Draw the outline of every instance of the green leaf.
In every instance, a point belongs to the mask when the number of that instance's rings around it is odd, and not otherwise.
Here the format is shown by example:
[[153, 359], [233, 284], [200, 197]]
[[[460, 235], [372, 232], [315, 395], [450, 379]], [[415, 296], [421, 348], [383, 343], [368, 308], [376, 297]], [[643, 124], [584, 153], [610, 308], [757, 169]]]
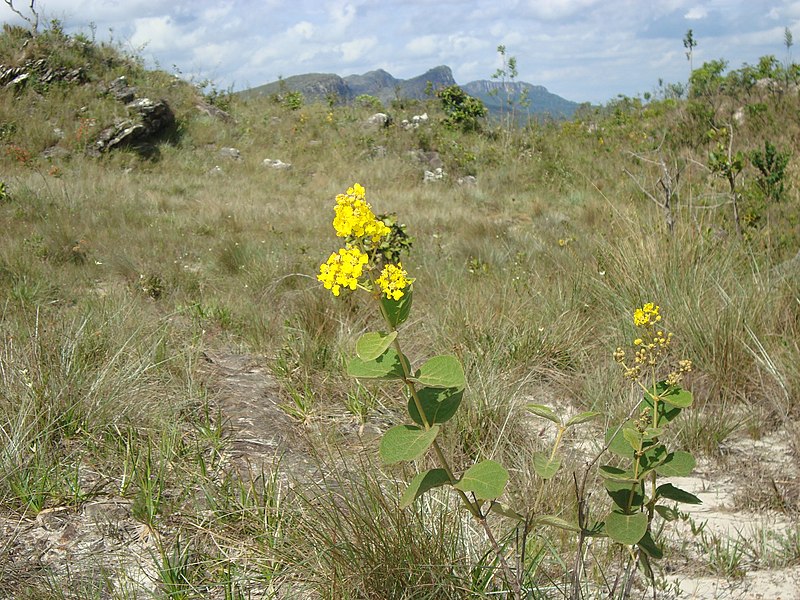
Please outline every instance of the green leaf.
[[656, 492], [656, 498], [660, 497], [687, 504], [702, 504], [702, 500], [693, 494], [676, 487], [670, 483], [666, 483], [657, 487]]
[[663, 463], [656, 467], [656, 472], [660, 475], [667, 477], [676, 477], [688, 476], [692, 471], [696, 464], [694, 457], [689, 452], [683, 451], [675, 451], [667, 456]]
[[660, 427], [656, 428], [648, 427], [642, 434], [642, 439], [645, 441], [652, 441], [663, 435], [664, 429]]
[[576, 425], [585, 423], [590, 421], [601, 415], [603, 413], [596, 411], [587, 411], [575, 415], [568, 420], [565, 427], [570, 427]]
[[618, 481], [611, 479], [605, 479], [603, 484], [607, 492], [617, 506], [624, 511], [630, 509], [638, 508], [644, 505], [645, 501], [644, 482], [634, 483]]
[[[424, 413], [429, 424], [445, 422], [454, 416], [463, 398], [464, 389], [423, 387], [416, 391]], [[423, 421], [412, 396], [408, 401], [408, 408], [409, 414], [415, 423], [422, 425]]]
[[427, 430], [412, 425], [400, 425], [391, 428], [384, 434], [380, 442], [379, 453], [382, 460], [388, 464], [414, 460], [422, 456], [435, 439], [439, 431], [439, 426], [434, 426]]
[[641, 432], [635, 427], [634, 427], [627, 424], [623, 427], [622, 432], [623, 436], [628, 443], [631, 447], [631, 449], [638, 452], [640, 450], [643, 440]]
[[610, 427], [605, 434], [605, 443], [609, 445], [609, 450], [616, 455], [626, 458], [633, 458], [634, 451], [623, 433], [623, 427]]
[[388, 334], [380, 332], [372, 332], [362, 335], [358, 340], [356, 344], [356, 352], [359, 358], [363, 361], [373, 361], [382, 355], [389, 347], [397, 336], [397, 332], [393, 331]]
[[404, 379], [404, 373], [400, 357], [393, 348], [389, 348], [375, 360], [365, 361], [358, 357], [352, 358], [349, 362], [347, 368], [348, 375], [358, 378], [375, 379]]
[[409, 287], [404, 290], [404, 294], [399, 300], [395, 300], [388, 298], [383, 294], [381, 296], [381, 303], [383, 311], [390, 325], [395, 328], [407, 320], [412, 306], [412, 289]]
[[663, 519], [669, 522], [677, 520], [680, 516], [677, 510], [674, 509], [674, 508], [663, 505], [655, 505], [655, 510]]
[[509, 518], [520, 521], [524, 521], [525, 517], [513, 510], [509, 507], [496, 501], [492, 501], [488, 509], [496, 513]]
[[646, 513], [642, 512], [637, 512], [633, 514], [625, 514], [614, 509], [607, 517], [605, 521], [606, 534], [613, 540], [626, 545], [632, 545], [638, 543], [646, 533], [648, 524], [648, 518]]
[[663, 551], [654, 541], [649, 531], [646, 531], [643, 537], [638, 541], [638, 545], [641, 550], [646, 553], [648, 557], [655, 559], [661, 559], [663, 556]]
[[554, 527], [569, 531], [580, 532], [580, 528], [578, 526], [557, 517], [549, 515], [542, 515], [535, 517], [534, 522], [537, 524], [545, 525]]
[[681, 409], [690, 407], [693, 402], [693, 397], [691, 392], [684, 390], [679, 387], [675, 387], [668, 393], [660, 395], [662, 400], [673, 406]]
[[557, 416], [553, 410], [548, 407], [544, 405], [531, 403], [526, 406], [527, 410], [540, 417], [547, 419], [560, 426], [561, 426], [561, 419]]
[[547, 480], [552, 478], [560, 468], [562, 460], [560, 456], [558, 455], [551, 457], [549, 452], [535, 452], [533, 456], [533, 464], [535, 472], [543, 479]]
[[664, 462], [669, 457], [666, 447], [662, 444], [658, 444], [651, 446], [645, 450], [639, 460], [640, 468], [639, 472], [641, 478], [649, 472]]
[[502, 494], [509, 477], [507, 470], [497, 462], [490, 460], [485, 460], [475, 464], [466, 471], [454, 487], [465, 492], [473, 492], [479, 499], [490, 500], [495, 499]]
[[451, 481], [445, 469], [438, 468], [422, 472], [416, 475], [412, 480], [400, 500], [400, 508], [403, 509], [409, 506], [420, 497], [431, 489], [445, 485]]
[[602, 465], [598, 470], [600, 475], [604, 480], [608, 480], [631, 484], [636, 484], [640, 482], [639, 478], [634, 477], [633, 473], [610, 465]]
[[463, 388], [465, 384], [465, 378], [462, 365], [456, 357], [451, 355], [434, 356], [424, 363], [415, 374], [413, 380], [426, 386], [438, 388]]
[[[658, 423], [662, 425], [675, 419], [681, 413], [681, 408], [669, 404], [663, 401], [658, 401]], [[656, 384], [656, 393], [659, 397], [666, 393], [668, 389], [668, 387], [665, 381], [661, 381]], [[653, 407], [653, 396], [649, 391], [643, 394], [643, 403], [652, 410]]]

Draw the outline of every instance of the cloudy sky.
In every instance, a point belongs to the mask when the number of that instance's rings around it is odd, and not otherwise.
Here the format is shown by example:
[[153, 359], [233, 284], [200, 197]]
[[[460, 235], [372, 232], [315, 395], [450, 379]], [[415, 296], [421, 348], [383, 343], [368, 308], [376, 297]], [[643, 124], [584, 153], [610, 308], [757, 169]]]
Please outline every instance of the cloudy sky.
[[[654, 90], [660, 78], [667, 82], [686, 81], [689, 69], [682, 40], [690, 27], [698, 44], [694, 52], [695, 67], [707, 60], [725, 58], [734, 69], [770, 53], [785, 61], [784, 28], [794, 31], [799, 47], [791, 49], [800, 58], [800, 0], [216, 0], [35, 0], [41, 14], [61, 20], [68, 31], [89, 33], [93, 22], [98, 40], [112, 39], [144, 57], [148, 64], [198, 80], [211, 78], [220, 89], [244, 89], [296, 74], [319, 72], [347, 75], [382, 68], [399, 78], [414, 77], [437, 65], [449, 65], [458, 84], [488, 77], [501, 65], [495, 48], [502, 43], [518, 61], [519, 80], [547, 87], [550, 91], [573, 101], [604, 102], [620, 93], [631, 96]], [[0, 5], [0, 21], [19, 21], [5, 5]], [[30, 0], [14, 0], [14, 5], [24, 11]]]

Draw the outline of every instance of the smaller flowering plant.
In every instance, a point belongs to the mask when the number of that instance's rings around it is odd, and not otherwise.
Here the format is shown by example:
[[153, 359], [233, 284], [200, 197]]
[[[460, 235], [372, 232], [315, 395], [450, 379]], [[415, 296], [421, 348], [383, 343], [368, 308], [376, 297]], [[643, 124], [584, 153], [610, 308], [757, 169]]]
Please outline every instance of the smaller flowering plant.
[[693, 403], [692, 394], [680, 386], [684, 375], [693, 369], [689, 359], [674, 360], [671, 356], [673, 334], [664, 327], [660, 307], [651, 301], [634, 310], [633, 319], [637, 332], [630, 349], [616, 348], [613, 359], [621, 366], [624, 376], [643, 390], [642, 399], [628, 420], [616, 427], [608, 428], [606, 435], [607, 448], [622, 461], [601, 466], [600, 471], [604, 486], [613, 502], [604, 524], [606, 534], [615, 541], [635, 547], [640, 566], [652, 578], [649, 560], [661, 558], [662, 552], [654, 536], [658, 528], [652, 526], [656, 515], [667, 521], [677, 518], [677, 510], [659, 502], [666, 500], [699, 505], [699, 498], [668, 483], [658, 484], [658, 477], [688, 476], [695, 467], [695, 459], [690, 453], [683, 450], [669, 451], [661, 439], [668, 424]]

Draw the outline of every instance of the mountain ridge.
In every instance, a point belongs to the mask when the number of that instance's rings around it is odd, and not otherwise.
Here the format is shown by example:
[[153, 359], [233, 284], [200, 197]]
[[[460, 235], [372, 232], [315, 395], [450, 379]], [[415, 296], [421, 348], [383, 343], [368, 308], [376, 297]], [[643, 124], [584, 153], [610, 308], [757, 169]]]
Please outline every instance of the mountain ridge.
[[[449, 67], [441, 64], [411, 79], [398, 79], [383, 69], [376, 69], [363, 74], [354, 74], [343, 77], [327, 73], [311, 73], [292, 76], [239, 92], [244, 97], [250, 97], [295, 92], [300, 92], [309, 101], [326, 101], [332, 97], [337, 104], [346, 104], [352, 102], [360, 95], [369, 95], [377, 98], [385, 105], [396, 99], [426, 99], [431, 86], [434, 90], [457, 84]], [[466, 92], [484, 103], [492, 116], [504, 116], [511, 113], [521, 122], [529, 117], [571, 118], [580, 105], [550, 92], [543, 86], [518, 81], [504, 82], [493, 80], [476, 80], [460, 86]]]

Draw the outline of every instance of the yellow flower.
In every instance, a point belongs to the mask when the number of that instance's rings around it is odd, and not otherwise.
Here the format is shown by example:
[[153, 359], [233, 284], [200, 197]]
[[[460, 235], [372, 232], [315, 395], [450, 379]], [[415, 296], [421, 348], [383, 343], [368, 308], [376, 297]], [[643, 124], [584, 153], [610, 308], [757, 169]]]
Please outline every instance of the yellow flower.
[[404, 295], [403, 289], [409, 286], [413, 280], [407, 277], [407, 273], [399, 262], [397, 265], [387, 264], [383, 269], [380, 276], [377, 280], [377, 283], [380, 287], [382, 292], [388, 298], [398, 300]]
[[356, 182], [345, 194], [339, 194], [336, 198], [335, 216], [333, 223], [338, 237], [348, 237], [352, 236], [357, 238], [368, 237], [374, 242], [389, 234], [391, 230], [381, 221], [377, 220], [369, 205], [365, 200], [365, 188]]
[[633, 319], [636, 327], [646, 327], [654, 324], [661, 320], [661, 316], [659, 313], [660, 307], [652, 303], [646, 303], [642, 308], [638, 308], [635, 310]]
[[320, 273], [316, 278], [323, 283], [325, 288], [331, 290], [334, 296], [339, 296], [341, 287], [345, 287], [355, 291], [364, 266], [368, 261], [368, 256], [355, 247], [342, 248], [336, 253], [332, 253], [326, 263], [320, 266]]

